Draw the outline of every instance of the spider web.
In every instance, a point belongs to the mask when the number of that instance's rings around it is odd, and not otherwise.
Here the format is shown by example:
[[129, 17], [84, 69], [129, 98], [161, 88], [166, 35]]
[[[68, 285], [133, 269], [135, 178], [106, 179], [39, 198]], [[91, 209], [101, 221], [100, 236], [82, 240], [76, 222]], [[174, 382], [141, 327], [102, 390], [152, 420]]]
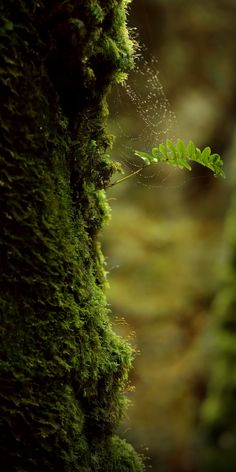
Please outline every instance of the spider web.
[[[166, 140], [166, 138], [174, 139], [174, 130], [176, 123], [176, 117], [165, 94], [163, 86], [159, 78], [158, 61], [154, 56], [150, 55], [145, 46], [142, 46], [142, 50], [138, 57], [134, 68], [129, 75], [128, 80], [122, 85], [115, 88], [110, 98], [110, 129], [116, 138], [113, 146], [112, 155], [113, 159], [122, 163], [123, 167], [129, 172], [134, 171], [140, 167], [140, 159], [134, 156], [134, 150], [140, 150], [148, 153], [153, 147]], [[160, 164], [158, 168], [145, 170], [139, 177], [135, 177], [137, 182], [148, 187], [157, 185], [151, 185], [151, 179], [156, 181], [157, 177], [161, 187], [173, 170], [171, 169], [167, 174], [166, 167], [163, 175], [163, 169]]]

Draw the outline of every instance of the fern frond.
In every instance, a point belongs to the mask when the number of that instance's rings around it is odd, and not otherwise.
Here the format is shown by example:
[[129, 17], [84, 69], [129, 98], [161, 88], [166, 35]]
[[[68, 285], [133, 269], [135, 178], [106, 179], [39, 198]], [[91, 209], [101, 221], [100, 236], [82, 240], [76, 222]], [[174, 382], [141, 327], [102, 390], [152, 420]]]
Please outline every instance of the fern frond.
[[196, 162], [208, 168], [217, 176], [225, 177], [223, 169], [223, 162], [219, 154], [211, 153], [211, 149], [209, 146], [205, 147], [202, 151], [190, 140], [187, 146], [179, 138], [175, 144], [171, 140], [167, 139], [165, 144], [160, 144], [156, 147], [152, 148], [151, 154], [140, 151], [134, 151], [134, 154], [143, 160], [143, 165], [133, 172], [111, 183], [108, 187], [112, 187], [117, 184], [122, 182], [140, 173], [148, 166], [159, 162], [163, 162], [181, 169], [185, 168], [191, 171], [190, 161]]
[[152, 148], [151, 154], [139, 151], [134, 151], [134, 154], [139, 157], [144, 161], [146, 166], [160, 162], [165, 162], [170, 165], [180, 168], [186, 168], [191, 171], [190, 161], [196, 162], [208, 168], [217, 176], [225, 177], [222, 160], [219, 154], [211, 153], [211, 149], [209, 146], [205, 147], [202, 151], [190, 140], [187, 146], [179, 138], [175, 144], [171, 140], [167, 139], [165, 144], [160, 144], [156, 147]]

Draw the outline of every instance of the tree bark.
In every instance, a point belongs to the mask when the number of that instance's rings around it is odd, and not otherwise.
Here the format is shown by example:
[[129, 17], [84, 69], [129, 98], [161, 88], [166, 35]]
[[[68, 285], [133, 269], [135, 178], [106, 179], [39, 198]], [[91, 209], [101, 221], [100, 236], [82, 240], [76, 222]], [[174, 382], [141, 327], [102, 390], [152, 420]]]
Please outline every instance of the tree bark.
[[1, 197], [0, 219], [1, 227], [1, 379], [0, 404], [1, 464], [4, 471], [81, 471], [142, 471], [143, 467], [141, 460], [131, 446], [114, 435], [123, 413], [125, 401], [123, 393], [132, 359], [132, 351], [129, 345], [112, 331], [104, 290], [105, 280], [103, 259], [98, 240], [98, 235], [109, 212], [104, 190], [109, 181], [113, 168], [106, 154], [110, 139], [105, 130], [107, 111], [106, 97], [111, 85], [132, 63], [132, 46], [126, 30], [126, 0], [67, 0], [63, 2], [40, 0], [1, 0], [1, 43], [0, 87], [1, 91], [1, 171], [0, 175]]

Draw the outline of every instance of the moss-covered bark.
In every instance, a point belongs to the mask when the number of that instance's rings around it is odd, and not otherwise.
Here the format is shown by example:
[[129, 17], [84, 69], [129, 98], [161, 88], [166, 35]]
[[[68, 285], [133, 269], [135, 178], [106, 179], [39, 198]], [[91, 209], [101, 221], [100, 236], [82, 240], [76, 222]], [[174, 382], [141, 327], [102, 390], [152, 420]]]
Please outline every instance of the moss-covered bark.
[[67, 0], [63, 2], [40, 0], [2, 0], [0, 31], [1, 41], [0, 78], [1, 100], [1, 200], [0, 204], [1, 244], [1, 402], [1, 467], [6, 471], [125, 471], [142, 471], [143, 467], [139, 457], [131, 447], [114, 435], [124, 408], [123, 392], [132, 358], [131, 348], [112, 331], [104, 293], [105, 278], [102, 257], [97, 238], [108, 212], [104, 189], [112, 173], [112, 167], [105, 153], [110, 140], [104, 130], [106, 115], [106, 96], [111, 83], [131, 65], [131, 47], [126, 28], [126, 0]]
[[223, 278], [219, 293], [216, 299], [212, 315], [213, 319], [209, 329], [208, 338], [213, 344], [210, 362], [210, 377], [206, 400], [203, 405], [202, 416], [202, 432], [203, 450], [201, 469], [205, 472], [235, 472], [236, 468], [236, 411], [235, 407], [236, 397], [236, 168], [231, 170], [234, 177], [232, 196], [232, 201], [226, 223], [226, 242], [227, 246]]

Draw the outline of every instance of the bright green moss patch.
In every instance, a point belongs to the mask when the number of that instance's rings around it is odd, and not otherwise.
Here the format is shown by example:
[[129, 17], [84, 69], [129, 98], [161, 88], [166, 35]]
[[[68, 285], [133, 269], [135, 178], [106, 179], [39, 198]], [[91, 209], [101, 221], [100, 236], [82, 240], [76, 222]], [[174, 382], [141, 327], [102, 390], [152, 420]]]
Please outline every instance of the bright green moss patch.
[[138, 456], [130, 444], [127, 443], [127, 441], [123, 440], [116, 436], [114, 436], [112, 440], [113, 446], [113, 462], [112, 467], [110, 471], [131, 472], [129, 471], [135, 472], [140, 471], [138, 472], [143, 472], [143, 463], [141, 457], [142, 456]]

